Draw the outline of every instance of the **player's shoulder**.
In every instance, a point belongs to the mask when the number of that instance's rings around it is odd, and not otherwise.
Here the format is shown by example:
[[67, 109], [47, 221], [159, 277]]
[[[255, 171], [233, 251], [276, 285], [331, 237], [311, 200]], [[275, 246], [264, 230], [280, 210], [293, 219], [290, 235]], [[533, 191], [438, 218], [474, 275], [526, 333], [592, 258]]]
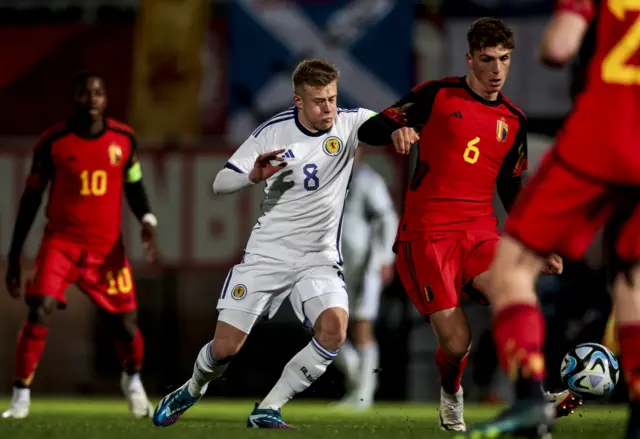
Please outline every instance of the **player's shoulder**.
[[520, 119], [526, 120], [526, 116], [523, 110], [522, 110], [518, 107], [508, 98], [503, 94], [501, 92], [500, 95], [501, 99], [504, 104], [509, 110], [511, 112]]
[[337, 110], [337, 115], [336, 122], [339, 124], [344, 122], [348, 124], [354, 123], [359, 125], [368, 119], [376, 114], [374, 111], [364, 108], [357, 107], [353, 108], [343, 108], [339, 107]]
[[458, 76], [448, 76], [433, 80], [429, 80], [415, 86], [412, 90], [413, 93], [429, 91], [436, 92], [439, 90], [447, 88], [463, 88], [462, 78]]
[[291, 124], [294, 123], [295, 115], [295, 107], [290, 107], [288, 109], [276, 114], [261, 124], [252, 132], [251, 136], [258, 139], [275, 136], [279, 134], [286, 134], [291, 128]]
[[39, 138], [38, 145], [41, 145], [51, 143], [71, 133], [69, 126], [67, 121], [61, 121], [54, 124], [49, 127], [41, 134]]
[[125, 123], [112, 118], [106, 118], [106, 125], [107, 129], [113, 131], [118, 132], [124, 134], [128, 136], [135, 136], [135, 132], [133, 128], [129, 125]]

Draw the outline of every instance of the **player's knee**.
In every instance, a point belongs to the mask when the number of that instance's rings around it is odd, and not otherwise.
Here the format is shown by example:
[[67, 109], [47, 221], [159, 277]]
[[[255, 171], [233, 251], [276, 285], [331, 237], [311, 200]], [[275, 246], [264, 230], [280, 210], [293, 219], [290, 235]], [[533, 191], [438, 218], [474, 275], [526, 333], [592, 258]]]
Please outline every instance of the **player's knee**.
[[[231, 359], [233, 357], [239, 352], [248, 336], [248, 331], [246, 332], [239, 328], [225, 321], [219, 319], [216, 328], [214, 339], [212, 345], [212, 351], [211, 353], [214, 359], [219, 361]], [[228, 311], [225, 318], [229, 317], [230, 313]]]
[[451, 358], [460, 359], [467, 355], [471, 348], [472, 337], [465, 315], [461, 308], [451, 308], [445, 310], [439, 311], [430, 316], [431, 325], [434, 331], [438, 344]]
[[47, 323], [48, 317], [53, 311], [56, 305], [55, 300], [49, 300], [53, 298], [45, 296], [29, 296], [26, 300], [29, 309], [28, 316], [28, 321], [35, 324], [44, 325]]
[[136, 311], [113, 315], [111, 317], [113, 334], [116, 339], [125, 342], [129, 342], [135, 338], [137, 331], [137, 312]]
[[347, 312], [341, 308], [335, 307], [324, 310], [318, 317], [314, 326], [315, 337], [318, 342], [324, 347], [331, 350], [336, 351], [342, 346], [346, 338], [346, 334], [348, 318]]
[[232, 338], [225, 338], [215, 336], [212, 346], [212, 355], [214, 359], [219, 361], [226, 360], [230, 359], [237, 355], [240, 350], [243, 344]]

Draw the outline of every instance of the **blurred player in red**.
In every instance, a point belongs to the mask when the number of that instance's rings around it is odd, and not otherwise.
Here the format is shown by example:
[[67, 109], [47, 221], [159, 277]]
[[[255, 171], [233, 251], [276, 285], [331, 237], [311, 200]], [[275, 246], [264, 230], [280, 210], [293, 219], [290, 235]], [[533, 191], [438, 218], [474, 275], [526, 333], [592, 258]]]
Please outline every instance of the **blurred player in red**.
[[[618, 338], [622, 365], [630, 391], [630, 416], [626, 439], [640, 439], [640, 240], [640, 147], [640, 7], [639, 3], [609, 0], [595, 6], [596, 44], [583, 91], [578, 95], [575, 105], [553, 147], [514, 205], [495, 258], [489, 292], [494, 318], [494, 336], [501, 363], [515, 384], [517, 401], [495, 420], [475, 428], [470, 437], [496, 437], [501, 433], [545, 437], [552, 424], [552, 417], [543, 403], [540, 386], [545, 374], [545, 364], [541, 352], [545, 337], [544, 320], [533, 290], [534, 280], [543, 266], [545, 254], [557, 253], [569, 259], [581, 259], [597, 231], [604, 226], [607, 263], [612, 275]], [[540, 55], [545, 64], [566, 64], [574, 57], [594, 15], [594, 6], [591, 1], [560, 1], [543, 38]]]
[[23, 246], [41, 203], [43, 193], [49, 187], [49, 200], [47, 206], [47, 223], [33, 273], [27, 281], [25, 297], [29, 312], [18, 338], [15, 362], [15, 377], [11, 407], [2, 414], [2, 418], [25, 418], [30, 412], [30, 384], [43, 352], [48, 331], [47, 320], [53, 310], [65, 308], [65, 290], [74, 283], [109, 315], [119, 357], [124, 370], [121, 385], [134, 417], [150, 416], [151, 408], [139, 375], [144, 353], [143, 339], [137, 326], [137, 302], [134, 282], [121, 239], [120, 223], [123, 190], [133, 212], [142, 223], [142, 239], [151, 260], [156, 255], [156, 219], [151, 212], [142, 180], [142, 171], [135, 154], [136, 143], [134, 133], [129, 126], [103, 116], [107, 103], [106, 89], [102, 78], [94, 73], [82, 73], [75, 78], [73, 94], [76, 110], [73, 118], [52, 127], [43, 134], [34, 152], [32, 166], [20, 204], [9, 255], [6, 283], [10, 296], [20, 298], [21, 282], [21, 255]]
[[[512, 51], [515, 46], [513, 31], [497, 18], [482, 18], [473, 23], [468, 32], [469, 51], [466, 59], [471, 72], [466, 76], [430, 81], [416, 87], [401, 100], [364, 124], [359, 131], [359, 141], [374, 145], [393, 144], [398, 152], [408, 154], [412, 143], [419, 140], [419, 157], [412, 181], [406, 195], [404, 212], [395, 243], [397, 271], [407, 293], [419, 311], [429, 319], [439, 345], [436, 355], [441, 384], [440, 425], [444, 430], [464, 431], [462, 378], [471, 344], [471, 332], [465, 315], [460, 306], [460, 295], [462, 291], [481, 300], [488, 287], [489, 269], [499, 237], [492, 204], [495, 187], [508, 212], [521, 187], [522, 171], [526, 169], [526, 116], [500, 92], [508, 75]], [[548, 272], [560, 272], [563, 263], [556, 257], [550, 257]]]

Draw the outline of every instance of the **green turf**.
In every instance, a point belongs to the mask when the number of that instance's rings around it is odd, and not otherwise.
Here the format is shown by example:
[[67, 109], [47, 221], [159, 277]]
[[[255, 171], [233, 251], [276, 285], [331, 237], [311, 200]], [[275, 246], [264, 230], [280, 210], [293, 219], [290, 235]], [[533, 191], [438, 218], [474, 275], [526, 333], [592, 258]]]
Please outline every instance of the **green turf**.
[[[209, 398], [193, 408], [176, 424], [169, 428], [156, 428], [149, 419], [139, 421], [129, 418], [125, 402], [117, 400], [76, 399], [72, 400], [35, 400], [32, 405], [31, 416], [25, 420], [13, 421], [0, 420], [0, 438], [15, 439], [96, 439], [100, 438], [115, 439], [175, 438], [220, 439], [271, 437], [283, 435], [293, 438], [315, 439], [324, 438], [347, 439], [365, 438], [370, 439], [405, 438], [434, 439], [452, 436], [437, 429], [438, 414], [436, 405], [400, 404], [382, 404], [367, 412], [361, 413], [328, 408], [327, 404], [318, 403], [296, 402], [287, 405], [283, 413], [285, 420], [297, 426], [298, 430], [293, 431], [271, 430], [250, 430], [245, 427], [247, 416], [252, 408], [252, 401], [216, 401]], [[624, 408], [595, 405], [580, 409], [579, 413], [558, 421], [553, 437], [557, 439], [620, 439], [623, 434], [624, 421], [626, 414]], [[495, 413], [495, 409], [470, 405], [466, 406], [466, 420], [468, 425], [485, 420]], [[8, 402], [0, 399], [0, 403], [4, 408]]]

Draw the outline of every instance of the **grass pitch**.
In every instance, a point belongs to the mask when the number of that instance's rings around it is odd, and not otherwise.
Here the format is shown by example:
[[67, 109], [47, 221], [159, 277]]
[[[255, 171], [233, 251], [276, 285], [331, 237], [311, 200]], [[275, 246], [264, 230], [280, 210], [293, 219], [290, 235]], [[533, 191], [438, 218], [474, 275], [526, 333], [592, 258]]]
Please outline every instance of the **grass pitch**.
[[[373, 439], [406, 438], [427, 439], [448, 438], [452, 435], [438, 430], [438, 409], [437, 405], [411, 404], [381, 404], [367, 412], [355, 413], [348, 410], [331, 408], [325, 403], [300, 401], [288, 404], [283, 411], [284, 420], [297, 426], [298, 430], [255, 430], [246, 428], [246, 419], [253, 406], [253, 401], [217, 400], [210, 397], [193, 408], [176, 424], [169, 428], [156, 428], [149, 419], [135, 420], [129, 417], [126, 402], [119, 400], [77, 399], [34, 399], [30, 417], [19, 421], [0, 420], [0, 438], [15, 439], [92, 439], [191, 438], [224, 439], [270, 437], [280, 437], [312, 439], [329, 438], [352, 439], [360, 438]], [[626, 414], [624, 407], [612, 406], [588, 405], [569, 418], [560, 419], [556, 424], [553, 437], [557, 439], [619, 439], [623, 436]], [[497, 409], [471, 405], [466, 406], [466, 425], [484, 421], [496, 413]], [[8, 406], [9, 400], [0, 400], [1, 408]]]

